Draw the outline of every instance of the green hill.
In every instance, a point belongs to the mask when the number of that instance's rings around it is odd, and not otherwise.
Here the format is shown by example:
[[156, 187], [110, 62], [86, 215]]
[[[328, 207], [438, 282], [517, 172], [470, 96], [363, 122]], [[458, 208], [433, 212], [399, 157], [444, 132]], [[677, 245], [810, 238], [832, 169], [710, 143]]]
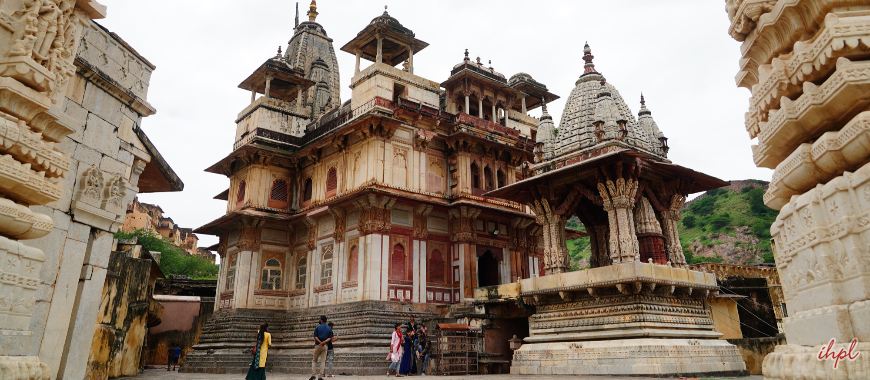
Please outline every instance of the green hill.
[[[682, 246], [688, 263], [711, 262], [721, 262], [735, 264], [774, 263], [770, 245], [770, 227], [779, 212], [764, 206], [762, 198], [767, 186], [766, 182], [754, 180], [733, 182], [725, 188], [711, 190], [687, 203], [682, 212], [682, 219], [678, 227]], [[588, 237], [567, 241], [573, 270], [588, 268], [588, 257], [591, 252]], [[582, 229], [582, 225], [575, 217], [568, 222], [568, 227]]]

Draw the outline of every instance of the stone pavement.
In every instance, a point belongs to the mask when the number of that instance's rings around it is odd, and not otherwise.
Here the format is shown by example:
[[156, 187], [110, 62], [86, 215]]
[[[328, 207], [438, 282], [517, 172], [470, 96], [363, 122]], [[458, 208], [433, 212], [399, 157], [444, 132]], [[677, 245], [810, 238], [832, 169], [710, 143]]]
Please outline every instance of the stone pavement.
[[[118, 380], [240, 380], [244, 378], [244, 374], [195, 374], [170, 372], [164, 369], [148, 369], [141, 375], [134, 377], [122, 377]], [[535, 380], [555, 380], [559, 379], [584, 380], [661, 380], [661, 378], [635, 377], [587, 376], [561, 375], [563, 376], [535, 375]], [[450, 376], [449, 380], [518, 380], [530, 377], [526, 375], [476, 375], [472, 376]], [[278, 373], [278, 374], [267, 373], [267, 379], [272, 380], [306, 380], [310, 377], [306, 375]], [[384, 379], [386, 376], [336, 376], [335, 380], [380, 379]], [[739, 378], [710, 378], [717, 379], [763, 380], [761, 375]], [[426, 376], [414, 378], [439, 378], [436, 376]]]

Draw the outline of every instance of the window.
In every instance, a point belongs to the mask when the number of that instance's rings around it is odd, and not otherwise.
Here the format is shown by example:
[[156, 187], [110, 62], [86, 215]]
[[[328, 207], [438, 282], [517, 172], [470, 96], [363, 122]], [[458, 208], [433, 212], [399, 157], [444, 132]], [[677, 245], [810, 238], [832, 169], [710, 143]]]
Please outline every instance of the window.
[[332, 282], [332, 262], [333, 256], [332, 247], [327, 247], [329, 248], [324, 248], [324, 252], [322, 257], [321, 270], [321, 280], [320, 284], [321, 286], [329, 284]]
[[326, 181], [326, 197], [330, 197], [336, 195], [337, 185], [337, 171], [335, 167], [331, 167], [328, 171]]
[[244, 201], [245, 195], [246, 185], [246, 181], [242, 180], [239, 185], [237, 195], [237, 203], [241, 203]]
[[289, 198], [288, 185], [286, 180], [282, 179], [278, 179], [273, 182], [271, 190], [270, 197], [268, 203], [268, 207], [277, 208], [283, 209], [287, 207], [289, 203]]
[[306, 202], [311, 201], [313, 189], [312, 188], [312, 182], [311, 178], [307, 178], [304, 185], [303, 192], [303, 201]]
[[358, 246], [353, 246], [350, 251], [348, 255], [347, 281], [358, 281]]
[[432, 251], [428, 265], [428, 277], [427, 282], [438, 284], [442, 284], [446, 283], [444, 276], [444, 261], [442, 255], [438, 250]]
[[393, 249], [393, 252], [391, 256], [390, 267], [390, 280], [406, 280], [406, 267], [405, 262], [406, 260], [404, 247], [400, 244], [396, 244]]
[[506, 177], [504, 172], [500, 169], [498, 169], [496, 174], [497, 180], [497, 188], [501, 188], [505, 186], [506, 184]]
[[266, 290], [281, 290], [282, 276], [281, 265], [279, 261], [275, 259], [270, 259], [265, 264], [262, 273], [261, 289]]
[[307, 275], [307, 259], [303, 256], [298, 262], [296, 272], [296, 282], [295, 289], [304, 289], [305, 287]]
[[478, 167], [476, 163], [472, 162], [470, 168], [472, 179], [472, 187], [476, 189], [480, 189], [480, 172]]
[[493, 188], [493, 178], [492, 171], [488, 165], [484, 169], [484, 178], [485, 182], [486, 190], [492, 190]]
[[227, 274], [226, 278], [225, 291], [229, 291], [233, 290], [234, 286], [236, 270], [236, 265], [237, 261], [235, 256], [232, 256], [228, 267]]

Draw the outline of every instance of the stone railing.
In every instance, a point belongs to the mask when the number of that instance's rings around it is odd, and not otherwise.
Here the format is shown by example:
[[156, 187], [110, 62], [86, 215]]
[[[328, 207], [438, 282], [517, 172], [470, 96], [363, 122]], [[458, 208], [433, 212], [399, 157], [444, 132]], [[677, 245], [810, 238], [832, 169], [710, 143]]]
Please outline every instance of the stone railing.
[[506, 127], [496, 123], [470, 115], [466, 113], [460, 112], [458, 115], [458, 123], [468, 125], [483, 130], [497, 133], [504, 136], [510, 136], [515, 138], [519, 138], [519, 131], [511, 128]]

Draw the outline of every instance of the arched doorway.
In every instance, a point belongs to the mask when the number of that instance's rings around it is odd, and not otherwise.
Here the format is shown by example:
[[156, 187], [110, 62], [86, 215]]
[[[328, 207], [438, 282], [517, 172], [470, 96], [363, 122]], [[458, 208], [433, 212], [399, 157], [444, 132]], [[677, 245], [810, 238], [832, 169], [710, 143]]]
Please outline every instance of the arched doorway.
[[498, 261], [491, 251], [487, 250], [484, 254], [479, 257], [477, 269], [478, 273], [478, 287], [483, 287], [487, 286], [500, 285], [499, 274]]

